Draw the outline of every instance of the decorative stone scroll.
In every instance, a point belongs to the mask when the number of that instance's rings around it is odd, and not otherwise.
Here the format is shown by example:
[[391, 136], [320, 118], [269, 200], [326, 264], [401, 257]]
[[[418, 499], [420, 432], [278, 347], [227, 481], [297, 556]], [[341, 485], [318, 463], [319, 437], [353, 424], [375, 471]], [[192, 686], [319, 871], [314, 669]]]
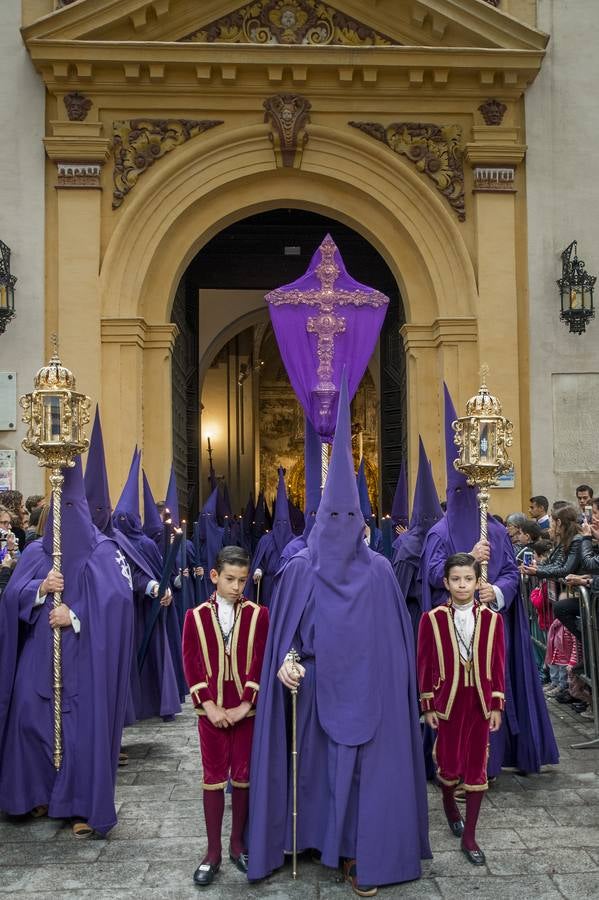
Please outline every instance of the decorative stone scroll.
[[494, 7], [498, 8], [500, 5], [501, 0], [485, 0], [488, 4]]
[[297, 95], [279, 94], [267, 98], [263, 104], [265, 111], [264, 121], [271, 124], [271, 129], [270, 137], [278, 164], [287, 167], [299, 166], [303, 149], [308, 139], [305, 127], [310, 120], [309, 113], [311, 105], [307, 98]]
[[66, 94], [63, 99], [67, 114], [69, 121], [84, 121], [92, 105], [92, 100], [79, 92], [75, 91]]
[[486, 125], [493, 126], [497, 126], [501, 125], [505, 113], [507, 109], [507, 105], [496, 99], [490, 98], [478, 107], [478, 108], [482, 115]]
[[459, 221], [465, 221], [464, 169], [461, 142], [462, 129], [457, 125], [440, 126], [432, 123], [398, 122], [385, 126], [379, 123], [350, 121], [349, 125], [362, 131], [385, 144], [396, 153], [406, 157], [416, 166], [417, 170], [432, 180], [457, 214]]
[[84, 163], [73, 163], [57, 162], [57, 182], [56, 187], [61, 188], [100, 188], [101, 184], [100, 179], [101, 165], [94, 163], [90, 164]]
[[135, 185], [139, 177], [159, 159], [175, 148], [191, 138], [216, 126], [222, 124], [222, 120], [149, 119], [134, 119], [113, 122], [113, 148], [115, 160], [113, 177], [114, 185], [112, 208], [117, 209]]
[[337, 44], [354, 46], [395, 45], [399, 42], [378, 31], [317, 0], [259, 0], [240, 7], [237, 11], [214, 21], [200, 29], [183, 37], [181, 41], [239, 43], [324, 45]]
[[515, 190], [514, 178], [515, 180], [515, 168], [511, 166], [502, 167], [476, 166], [473, 170], [474, 185], [473, 189], [477, 192], [486, 192], [513, 193]]

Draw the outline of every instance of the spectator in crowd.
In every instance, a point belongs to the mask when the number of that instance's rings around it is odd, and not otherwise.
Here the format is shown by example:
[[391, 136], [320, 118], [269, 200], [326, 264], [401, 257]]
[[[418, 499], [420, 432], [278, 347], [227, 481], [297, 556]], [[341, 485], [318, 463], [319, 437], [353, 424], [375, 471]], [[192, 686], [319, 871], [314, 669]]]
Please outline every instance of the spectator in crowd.
[[25, 542], [25, 531], [22, 524], [23, 513], [25, 512], [25, 507], [23, 501], [23, 495], [18, 491], [12, 490], [2, 492], [0, 496], [3, 506], [7, 508], [11, 515], [11, 525], [12, 531], [17, 539], [20, 551], [24, 550]]
[[508, 515], [505, 522], [505, 526], [516, 554], [521, 549], [520, 536], [520, 531], [521, 527], [526, 521], [526, 516], [520, 512], [515, 512]]
[[520, 529], [520, 543], [529, 548], [532, 544], [543, 536], [544, 531], [534, 519], [526, 519]]
[[555, 533], [557, 545], [555, 550], [548, 561], [539, 567], [536, 563], [528, 566], [522, 564], [521, 571], [525, 574], [548, 579], [563, 579], [568, 575], [579, 571], [581, 564], [582, 537], [577, 522], [577, 512], [572, 506], [565, 506], [553, 516]]
[[586, 484], [581, 484], [576, 489], [576, 496], [580, 510], [584, 513], [585, 511], [585, 507], [590, 505], [594, 495], [593, 488]]
[[31, 515], [34, 509], [38, 508], [44, 505], [45, 501], [44, 495], [30, 495], [25, 502], [25, 506], [27, 510]]
[[532, 548], [537, 566], [541, 565], [546, 561], [547, 561], [553, 549], [553, 542], [546, 538], [540, 538], [533, 543]]
[[529, 505], [529, 514], [531, 518], [536, 520], [537, 524], [544, 530], [549, 529], [550, 523], [550, 517], [548, 513], [549, 505], [547, 497], [541, 495], [537, 495], [530, 498]]
[[11, 528], [12, 522], [11, 512], [6, 508], [0, 505], [0, 598], [10, 578], [19, 556], [16, 538]]

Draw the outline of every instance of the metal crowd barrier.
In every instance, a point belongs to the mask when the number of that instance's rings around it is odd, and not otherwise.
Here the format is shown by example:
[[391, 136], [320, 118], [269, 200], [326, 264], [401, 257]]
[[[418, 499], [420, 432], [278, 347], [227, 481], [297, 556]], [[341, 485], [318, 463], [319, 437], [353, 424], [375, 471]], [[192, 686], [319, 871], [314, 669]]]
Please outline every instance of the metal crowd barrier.
[[[561, 594], [567, 593], [578, 597], [580, 604], [580, 614], [583, 656], [582, 662], [583, 670], [575, 674], [588, 685], [592, 695], [592, 705], [594, 717], [594, 737], [590, 740], [570, 745], [574, 749], [596, 749], [599, 745], [599, 591], [590, 592], [586, 587], [569, 587], [563, 582], [552, 585], [557, 589], [555, 599]], [[543, 667], [547, 648], [547, 632], [540, 628], [537, 611], [531, 601], [531, 592], [538, 584], [537, 578], [521, 576], [521, 593], [529, 621], [529, 629], [539, 668]]]
[[574, 592], [579, 596], [583, 657], [583, 671], [576, 674], [589, 686], [592, 696], [592, 705], [594, 717], [594, 737], [590, 740], [570, 745], [574, 749], [596, 749], [599, 745], [599, 706], [598, 702], [599, 694], [599, 592], [595, 591], [591, 592], [585, 587], [577, 587]]

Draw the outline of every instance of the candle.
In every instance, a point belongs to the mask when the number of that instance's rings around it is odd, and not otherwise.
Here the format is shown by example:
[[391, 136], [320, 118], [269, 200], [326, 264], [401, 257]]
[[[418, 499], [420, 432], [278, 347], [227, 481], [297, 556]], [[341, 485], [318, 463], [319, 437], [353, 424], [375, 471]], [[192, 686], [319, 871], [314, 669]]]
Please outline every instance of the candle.
[[381, 523], [382, 527], [383, 553], [390, 560], [392, 559], [393, 527], [392, 519], [389, 515], [385, 515]]

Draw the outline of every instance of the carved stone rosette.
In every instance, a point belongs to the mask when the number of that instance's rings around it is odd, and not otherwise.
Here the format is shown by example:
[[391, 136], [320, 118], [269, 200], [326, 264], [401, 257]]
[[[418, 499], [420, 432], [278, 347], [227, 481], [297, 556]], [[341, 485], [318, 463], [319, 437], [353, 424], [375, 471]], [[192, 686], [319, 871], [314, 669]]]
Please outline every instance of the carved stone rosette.
[[404, 156], [416, 166], [417, 170], [432, 180], [457, 214], [459, 221], [465, 221], [464, 169], [461, 142], [461, 128], [457, 125], [441, 126], [431, 123], [398, 122], [385, 126], [379, 123], [350, 121], [349, 125], [360, 130], [385, 144], [398, 155]]
[[511, 193], [515, 192], [515, 168], [511, 166], [498, 167], [494, 166], [475, 166], [473, 170], [473, 177], [474, 181], [473, 188], [474, 192]]
[[309, 113], [312, 105], [305, 97], [298, 95], [279, 94], [268, 98], [262, 103], [265, 110], [264, 121], [270, 123], [271, 129], [270, 137], [278, 164], [284, 167], [300, 167], [302, 151], [308, 139], [305, 127], [310, 121]]
[[497, 126], [501, 125], [504, 116], [507, 109], [506, 105], [500, 101], [494, 98], [490, 98], [483, 103], [478, 108], [482, 115], [486, 125], [493, 126]]
[[113, 177], [114, 185], [112, 208], [116, 209], [121, 205], [125, 197], [132, 189], [141, 175], [159, 159], [191, 138], [216, 126], [222, 124], [222, 120], [149, 119], [133, 119], [113, 122], [113, 148], [115, 160]]
[[184, 37], [182, 41], [273, 44], [302, 44], [321, 45], [336, 44], [357, 46], [384, 45], [394, 45], [398, 42], [318, 0], [259, 0], [247, 4], [235, 12], [223, 17]]
[[84, 121], [90, 109], [93, 104], [91, 99], [77, 91], [73, 91], [66, 94], [63, 99], [67, 114], [69, 121]]

